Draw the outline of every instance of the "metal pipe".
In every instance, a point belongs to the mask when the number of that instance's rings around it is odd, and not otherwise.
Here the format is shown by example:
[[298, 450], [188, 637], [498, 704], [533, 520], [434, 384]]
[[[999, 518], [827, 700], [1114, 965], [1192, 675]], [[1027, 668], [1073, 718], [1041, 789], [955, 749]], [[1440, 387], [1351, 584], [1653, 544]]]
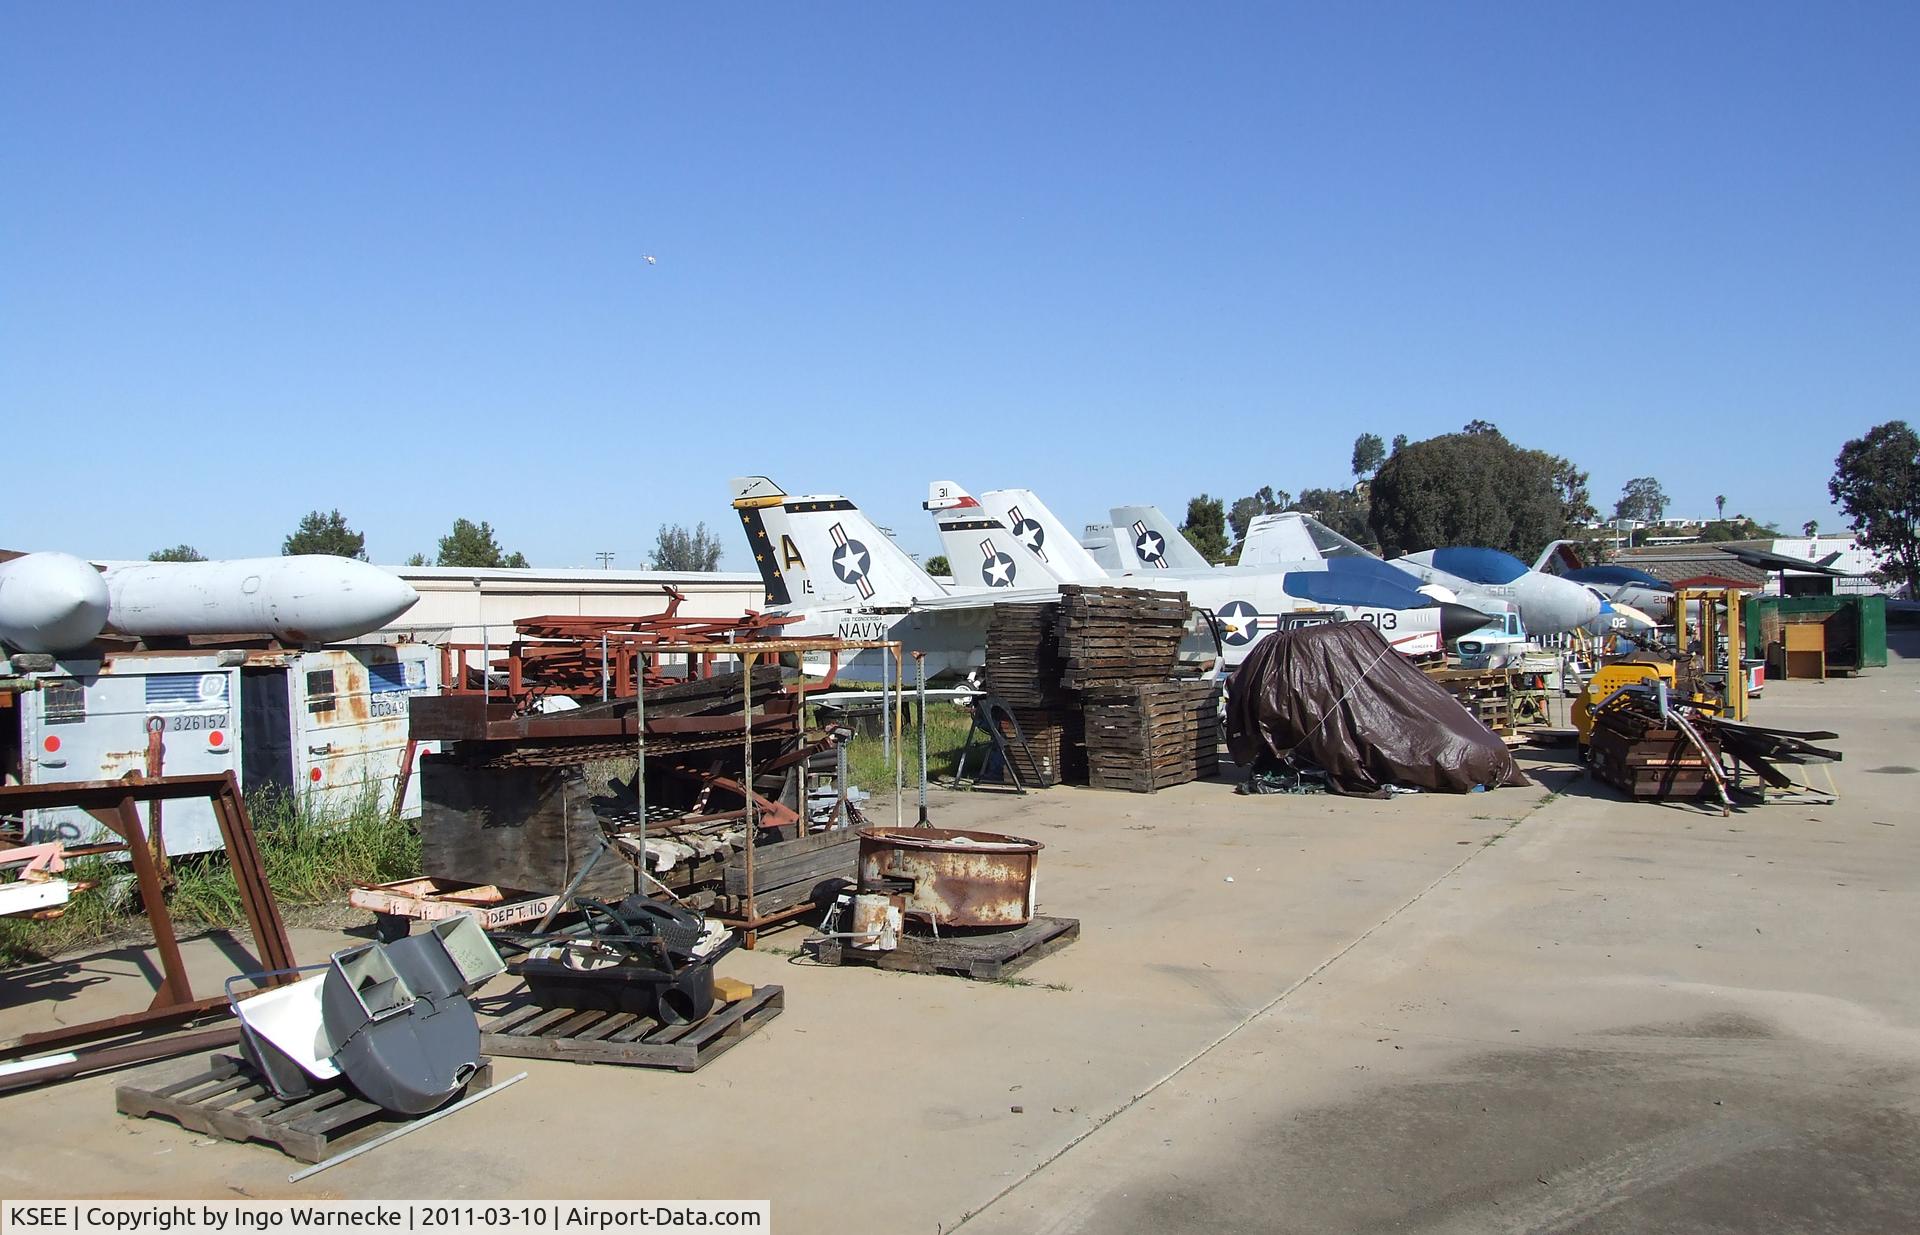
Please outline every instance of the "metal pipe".
[[609, 648], [608, 635], [604, 632], [601, 637], [601, 692], [602, 702], [609, 699]]
[[[901, 740], [894, 750], [896, 826], [903, 825], [904, 773], [904, 731]], [[904, 666], [901, 660], [901, 645], [895, 642], [890, 650], [894, 661], [894, 680], [895, 686], [893, 706], [897, 713], [903, 706]]]
[[[639, 868], [645, 875], [647, 864], [646, 838], [648, 815], [646, 729], [644, 695], [645, 664], [643, 656], [636, 654], [634, 685], [638, 764], [635, 778], [639, 823], [640, 850], [639, 855]], [[643, 881], [640, 889], [644, 894], [645, 886]]]
[[890, 762], [892, 758], [892, 708], [888, 705], [889, 689], [889, 652], [883, 648], [881, 654], [881, 679], [883, 738], [883, 762]]
[[845, 826], [848, 821], [848, 745], [846, 741], [841, 741], [835, 746], [836, 760], [836, 778], [837, 798], [832, 826], [837, 827]]
[[924, 652], [916, 650], [913, 654], [916, 666], [919, 743], [918, 826], [929, 826], [928, 801], [928, 734], [925, 658]]
[[746, 906], [747, 927], [746, 934], [750, 948], [757, 940], [757, 893], [755, 881], [755, 834], [757, 830], [756, 805], [754, 790], [752, 716], [753, 712], [752, 671], [759, 655], [755, 652], [741, 656], [743, 676], [743, 763], [742, 786], [744, 794]]

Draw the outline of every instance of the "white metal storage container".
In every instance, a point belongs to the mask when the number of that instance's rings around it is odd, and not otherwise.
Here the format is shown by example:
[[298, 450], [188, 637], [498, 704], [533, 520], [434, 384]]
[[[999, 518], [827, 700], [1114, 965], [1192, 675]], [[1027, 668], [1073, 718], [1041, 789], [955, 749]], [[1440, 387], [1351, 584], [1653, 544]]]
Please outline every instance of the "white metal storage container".
[[[234, 771], [246, 793], [269, 787], [301, 793], [321, 810], [345, 810], [370, 793], [388, 807], [406, 752], [409, 699], [438, 689], [438, 657], [424, 644], [337, 647], [310, 651], [116, 652], [101, 660], [62, 659], [43, 679], [43, 689], [20, 694], [21, 779], [36, 784], [118, 779], [128, 774], [178, 775]], [[223, 845], [209, 802], [185, 800], [163, 804], [161, 822], [168, 854], [216, 851]], [[28, 837], [82, 843], [102, 836], [105, 830], [83, 811], [33, 811], [28, 820]], [[402, 813], [418, 814], [418, 779], [410, 775]]]

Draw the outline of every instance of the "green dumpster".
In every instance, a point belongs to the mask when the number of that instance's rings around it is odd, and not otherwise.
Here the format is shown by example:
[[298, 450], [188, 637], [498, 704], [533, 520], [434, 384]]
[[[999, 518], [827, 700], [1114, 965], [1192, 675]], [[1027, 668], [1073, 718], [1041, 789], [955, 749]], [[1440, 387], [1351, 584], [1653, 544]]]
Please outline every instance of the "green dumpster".
[[1782, 639], [1781, 631], [1786, 624], [1816, 622], [1826, 627], [1826, 660], [1830, 671], [1850, 672], [1887, 666], [1886, 597], [1877, 595], [1838, 595], [1830, 596], [1751, 596], [1745, 607], [1746, 657], [1771, 659]]

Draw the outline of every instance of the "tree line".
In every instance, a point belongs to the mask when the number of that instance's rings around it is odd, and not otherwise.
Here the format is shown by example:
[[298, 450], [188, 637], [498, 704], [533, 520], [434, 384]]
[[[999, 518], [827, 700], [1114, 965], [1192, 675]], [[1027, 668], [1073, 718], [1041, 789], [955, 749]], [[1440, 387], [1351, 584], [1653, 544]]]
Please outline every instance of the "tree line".
[[[1296, 496], [1269, 484], [1231, 502], [1204, 493], [1189, 500], [1181, 532], [1209, 561], [1226, 562], [1255, 516], [1294, 510], [1311, 515], [1341, 534], [1388, 557], [1450, 544], [1500, 548], [1530, 562], [1552, 540], [1575, 540], [1591, 562], [1611, 558], [1615, 533], [1598, 526], [1587, 473], [1567, 458], [1514, 444], [1491, 422], [1475, 419], [1459, 431], [1418, 441], [1396, 436], [1389, 447], [1379, 434], [1361, 433], [1351, 455], [1352, 485], [1302, 489]], [[1845, 445], [1836, 462], [1829, 494], [1847, 513], [1858, 542], [1887, 556], [1896, 581], [1920, 587], [1920, 439], [1904, 422], [1894, 420]], [[1669, 500], [1657, 476], [1629, 479], [1613, 506], [1613, 519], [1647, 525], [1620, 538], [1636, 543], [1665, 517]], [[1700, 540], [1710, 542], [1779, 537], [1778, 529], [1737, 512], [1729, 519], [1725, 494], [1715, 497], [1716, 517], [1701, 529]], [[1818, 521], [1804, 523], [1802, 533], [1816, 535]]]
[[[448, 534], [439, 538], [434, 557], [418, 551], [406, 559], [404, 565], [473, 568], [526, 568], [529, 564], [523, 553], [505, 551], [489, 522], [457, 518]], [[328, 511], [315, 510], [307, 514], [282, 542], [282, 555], [332, 555], [367, 561], [366, 535], [353, 529], [338, 508]], [[703, 522], [690, 531], [680, 525], [661, 524], [649, 567], [657, 570], [712, 571], [717, 569], [724, 548]], [[159, 562], [193, 562], [207, 560], [193, 545], [184, 543], [150, 553], [149, 560]]]

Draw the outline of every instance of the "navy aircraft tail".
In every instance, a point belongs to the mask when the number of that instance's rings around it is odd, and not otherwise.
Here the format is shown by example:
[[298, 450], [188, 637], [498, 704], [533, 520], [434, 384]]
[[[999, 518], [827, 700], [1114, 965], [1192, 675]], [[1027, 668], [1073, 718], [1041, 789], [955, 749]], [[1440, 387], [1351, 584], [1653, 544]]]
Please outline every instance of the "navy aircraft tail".
[[847, 607], [852, 608], [898, 607], [947, 595], [945, 590], [848, 499], [834, 494], [791, 498], [767, 477], [742, 477], [730, 481], [734, 508], [740, 517], [764, 585], [769, 608]]
[[1113, 542], [1123, 573], [1135, 574], [1169, 570], [1206, 570], [1213, 566], [1155, 505], [1114, 507], [1111, 511]]

